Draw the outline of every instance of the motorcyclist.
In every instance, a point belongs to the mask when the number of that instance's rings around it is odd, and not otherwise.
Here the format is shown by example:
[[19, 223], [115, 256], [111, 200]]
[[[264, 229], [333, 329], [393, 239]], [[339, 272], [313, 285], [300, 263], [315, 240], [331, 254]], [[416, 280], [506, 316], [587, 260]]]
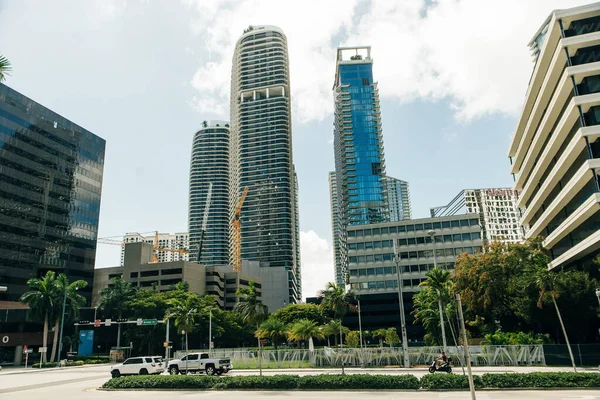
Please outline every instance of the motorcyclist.
[[436, 369], [438, 369], [447, 362], [447, 357], [445, 352], [443, 350], [440, 355], [436, 360]]

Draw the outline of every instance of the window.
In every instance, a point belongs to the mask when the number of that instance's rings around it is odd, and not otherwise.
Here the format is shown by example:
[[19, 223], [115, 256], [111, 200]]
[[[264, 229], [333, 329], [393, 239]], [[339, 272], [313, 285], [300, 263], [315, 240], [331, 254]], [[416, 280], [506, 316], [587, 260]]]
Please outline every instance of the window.
[[364, 231], [364, 236], [370, 236], [372, 233], [371, 229], [366, 229], [362, 230]]
[[362, 84], [363, 86], [367, 86], [371, 85], [369, 83], [369, 79], [367, 78], [362, 78]]
[[356, 232], [355, 230], [356, 237], [362, 237], [363, 235], [363, 230], [357, 230]]
[[383, 281], [377, 281], [377, 289], [385, 289], [385, 282]]
[[358, 270], [350, 270], [350, 275], [356, 277], [354, 276], [358, 276]]
[[384, 267], [384, 274], [392, 274], [392, 267]]
[[463, 227], [469, 226], [469, 220], [460, 220], [460, 226]]
[[393, 254], [391, 253], [386, 253], [384, 254], [383, 255], [383, 259], [384, 261], [388, 261], [392, 260], [393, 256]]
[[147, 363], [151, 363], [153, 362], [152, 358], [148, 357], [146, 359], [145, 357], [145, 362]]
[[414, 225], [407, 225], [406, 227], [406, 231], [409, 232], [411, 232], [415, 230], [415, 229]]
[[194, 360], [198, 360], [198, 354], [192, 354], [188, 355], [188, 361]]
[[376, 275], [383, 275], [384, 273], [384, 269], [383, 267], [379, 267], [377, 268], [376, 269]]
[[141, 364], [143, 363], [142, 358], [131, 358], [127, 360], [122, 364], [126, 365], [137, 364]]
[[439, 222], [434, 222], [432, 225], [433, 229], [441, 229], [441, 223]]
[[373, 247], [373, 243], [371, 242], [365, 242], [365, 249], [372, 249]]
[[388, 227], [385, 227], [381, 228], [381, 234], [384, 235], [388, 234], [389, 232], [389, 231]]
[[398, 231], [397, 227], [393, 226], [391, 227], [389, 227], [389, 232], [390, 234], [394, 234], [398, 232]]
[[200, 359], [208, 359], [209, 357], [208, 353], [202, 353], [200, 357]]
[[383, 261], [383, 255], [381, 254], [375, 254], [374, 257], [375, 262], [379, 262]]
[[355, 237], [355, 233], [357, 232], [353, 231], [348, 231], [348, 237]]
[[470, 218], [469, 223], [471, 226], [478, 225], [479, 223], [477, 219], [471, 219]]
[[359, 272], [359, 276], [364, 276], [368, 275], [366, 273], [366, 269], [360, 269]]
[[446, 221], [442, 222], [442, 228], [450, 228], [450, 223], [449, 221]]
[[368, 289], [376, 289], [376, 282], [368, 282]]
[[352, 263], [357, 263], [357, 257], [355, 256], [350, 256], [349, 258], [349, 262]]
[[452, 235], [444, 235], [443, 237], [443, 241], [447, 243], [450, 243], [452, 240]]
[[372, 230], [372, 234], [375, 235], [380, 235], [381, 233], [380, 229], [378, 228], [373, 228]]
[[397, 281], [393, 280], [386, 280], [385, 282], [386, 288], [393, 288], [397, 287]]
[[356, 250], [357, 248], [357, 244], [355, 243], [349, 243], [349, 250]]
[[[406, 226], [398, 226], [397, 229], [398, 233], [401, 233], [406, 232]], [[391, 230], [390, 228], [390, 232], [391, 234]]]
[[424, 244], [425, 242], [425, 238], [423, 237], [418, 237], [416, 238], [417, 244]]
[[358, 243], [356, 245], [356, 249], [361, 250], [365, 249], [364, 248], [365, 243], [363, 242]]
[[359, 256], [358, 258], [358, 262], [361, 263], [367, 262], [366, 261], [366, 257], [364, 256]]
[[408, 245], [415, 245], [416, 243], [416, 239], [414, 238], [409, 238], [405, 241], [407, 241]]
[[367, 255], [366, 258], [366, 262], [374, 262], [374, 256], [372, 255]]
[[454, 234], [453, 236], [453, 240], [454, 242], [461, 241], [462, 239], [462, 238], [461, 234]]
[[451, 223], [450, 223], [452, 228], [459, 227], [460, 227], [460, 222], [457, 220], [453, 220], [455, 221], [451, 221]]
[[130, 273], [130, 278], [137, 278], [138, 274], [137, 272], [134, 272]]
[[423, 229], [423, 224], [417, 224], [414, 226], [416, 231], [422, 231]]
[[407, 239], [398, 239], [398, 245], [401, 246], [406, 246], [407, 244]]
[[430, 223], [424, 223], [423, 225], [423, 229], [425, 230], [429, 230], [432, 229], [432, 224]]
[[481, 237], [480, 232], [474, 232], [470, 234], [472, 235], [471, 236], [472, 240], [480, 239]]
[[462, 235], [462, 239], [463, 241], [467, 241], [471, 240], [471, 234], [469, 233], [463, 233]]
[[382, 246], [382, 242], [380, 241], [376, 241], [374, 242], [373, 243], [373, 248], [381, 248]]

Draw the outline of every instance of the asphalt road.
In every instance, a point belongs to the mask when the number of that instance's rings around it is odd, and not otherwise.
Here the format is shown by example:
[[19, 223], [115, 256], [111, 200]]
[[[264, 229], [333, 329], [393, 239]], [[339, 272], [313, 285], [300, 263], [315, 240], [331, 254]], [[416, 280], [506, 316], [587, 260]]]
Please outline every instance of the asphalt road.
[[[20, 398], [35, 400], [58, 399], [62, 400], [129, 399], [148, 399], [148, 391], [126, 391], [112, 392], [96, 390], [109, 378], [109, 366], [102, 365], [38, 371], [11, 369], [4, 369], [0, 374], [0, 399], [15, 399]], [[268, 392], [228, 391], [226, 395], [227, 399], [261, 400], [266, 398], [271, 399], [301, 400], [322, 398], [352, 400], [373, 399], [395, 399], [399, 398], [414, 399], [450, 399], [455, 400], [470, 399], [469, 392], [425, 392], [345, 391], [341, 392], [295, 391], [272, 391]], [[555, 400], [562, 399], [600, 400], [600, 391], [589, 390], [567, 391], [479, 391], [476, 398], [480, 400], [496, 399], [519, 400]], [[225, 393], [210, 391], [168, 391], [168, 397], [190, 399], [213, 398], [218, 395], [222, 399]], [[490, 372], [511, 372], [515, 370], [521, 372], [531, 372], [529, 368], [488, 368], [484, 371], [480, 368], [476, 369], [477, 373]], [[407, 373], [404, 369], [379, 369], [377, 370], [360, 371], [352, 370], [348, 372], [391, 373]], [[295, 370], [285, 372], [305, 375], [325, 372], [334, 373], [339, 371], [307, 370]], [[254, 374], [258, 371], [236, 371], [236, 375]], [[283, 372], [269, 370], [268, 374]], [[167, 393], [153, 392], [160, 396]], [[412, 370], [415, 374], [423, 372]]]

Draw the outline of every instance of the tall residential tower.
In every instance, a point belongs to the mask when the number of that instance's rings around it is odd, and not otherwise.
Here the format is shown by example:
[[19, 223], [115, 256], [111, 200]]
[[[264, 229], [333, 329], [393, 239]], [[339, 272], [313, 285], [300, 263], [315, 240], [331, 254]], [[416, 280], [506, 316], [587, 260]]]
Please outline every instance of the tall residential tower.
[[[200, 130], [194, 135], [190, 168], [189, 209], [188, 221], [190, 250], [189, 260], [211, 266], [228, 264], [229, 260], [228, 246], [229, 242], [229, 211], [228, 206], [229, 184], [229, 123], [225, 121], [204, 121]], [[205, 215], [206, 219], [205, 231], [203, 229]], [[200, 260], [199, 255], [201, 241], [202, 245]], [[207, 209], [207, 199], [210, 201]]]
[[384, 183], [386, 187], [387, 199], [389, 211], [389, 218], [390, 222], [394, 222], [411, 219], [411, 206], [409, 186], [408, 182], [388, 176], [384, 176]]
[[232, 65], [231, 100], [231, 123], [229, 192], [229, 216], [232, 217], [240, 195], [246, 186], [249, 190], [241, 212], [241, 259], [261, 262], [272, 267], [285, 267], [288, 271], [289, 302], [299, 302], [301, 295], [300, 264], [299, 257], [297, 181], [293, 164], [289, 68], [287, 45], [287, 40], [282, 30], [274, 26], [250, 26], [236, 43]]

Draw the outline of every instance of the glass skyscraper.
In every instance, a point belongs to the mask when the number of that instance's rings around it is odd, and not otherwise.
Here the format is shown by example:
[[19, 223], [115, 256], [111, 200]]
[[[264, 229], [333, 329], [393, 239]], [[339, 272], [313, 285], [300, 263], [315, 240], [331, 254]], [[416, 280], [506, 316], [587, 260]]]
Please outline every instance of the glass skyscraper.
[[243, 260], [258, 261], [273, 267], [286, 267], [289, 272], [289, 302], [299, 302], [301, 295], [297, 186], [292, 154], [292, 141], [289, 67], [286, 35], [279, 28], [272, 26], [250, 26], [236, 43], [232, 65], [230, 165], [230, 218], [232, 218], [239, 198], [245, 187], [249, 189], [241, 214], [241, 256]]
[[105, 140], [99, 137], [10, 88], [0, 83], [0, 285], [9, 287], [7, 293], [0, 295], [6, 300], [17, 301], [22, 294], [28, 290], [27, 281], [31, 278], [42, 276], [49, 270], [67, 274], [70, 280], [84, 279], [89, 285], [80, 292], [90, 300], [92, 291], [105, 151]]
[[[229, 234], [229, 214], [228, 205], [229, 183], [229, 156], [228, 152], [229, 140], [229, 123], [225, 121], [204, 121], [200, 130], [194, 135], [190, 167], [189, 210], [188, 222], [190, 249], [190, 261], [212, 266], [228, 264], [229, 260], [228, 248]], [[207, 215], [206, 231], [202, 234], [202, 228], [209, 188], [211, 192], [209, 209]], [[202, 254], [198, 260], [200, 242], [202, 239]]]

